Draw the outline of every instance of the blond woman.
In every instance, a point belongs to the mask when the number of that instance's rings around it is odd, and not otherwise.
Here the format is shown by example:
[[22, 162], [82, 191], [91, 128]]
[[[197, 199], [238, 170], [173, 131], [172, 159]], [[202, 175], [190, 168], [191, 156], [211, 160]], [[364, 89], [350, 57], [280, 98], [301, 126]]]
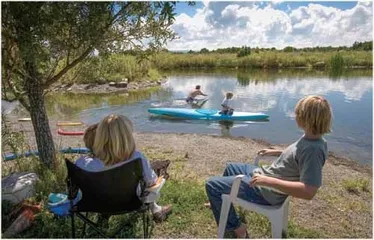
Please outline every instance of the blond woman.
[[[113, 115], [106, 116], [98, 125], [97, 128], [93, 126], [85, 134], [85, 143], [89, 145], [92, 144], [91, 136], [95, 136], [92, 148], [94, 157], [83, 157], [77, 160], [76, 165], [84, 170], [96, 172], [106, 170], [120, 166], [130, 161], [140, 158], [142, 163], [143, 171], [143, 177], [148, 188], [156, 184], [158, 177], [152, 169], [148, 160], [142, 153], [136, 150], [135, 142], [133, 136], [133, 129], [131, 121], [126, 117], [122, 115]], [[172, 210], [172, 205], [161, 207], [154, 202], [151, 206], [151, 210], [153, 214], [155, 221], [159, 222], [163, 221]], [[96, 134], [91, 133], [96, 130]]]
[[[322, 97], [318, 96], [306, 96], [297, 103], [295, 110], [296, 120], [297, 126], [304, 130], [303, 136], [284, 150], [264, 149], [258, 152], [259, 155], [278, 156], [277, 160], [273, 162], [270, 166], [262, 166], [261, 168], [248, 164], [228, 164], [224, 172], [223, 177], [213, 177], [208, 180], [206, 184], [206, 190], [216, 222], [218, 223], [220, 216], [220, 211], [222, 202], [221, 195], [230, 193], [233, 182], [236, 175], [243, 174], [247, 176], [243, 178], [239, 191], [238, 197], [254, 203], [266, 205], [274, 205], [282, 203], [288, 195], [309, 200], [314, 197], [322, 183], [322, 169], [328, 156], [327, 144], [323, 136], [326, 133], [330, 132], [331, 127], [332, 111], [328, 101]], [[233, 230], [237, 238], [246, 237], [247, 226], [240, 221], [233, 207], [230, 208], [226, 230]], [[275, 189], [284, 193], [284, 194], [271, 190], [271, 188]]]

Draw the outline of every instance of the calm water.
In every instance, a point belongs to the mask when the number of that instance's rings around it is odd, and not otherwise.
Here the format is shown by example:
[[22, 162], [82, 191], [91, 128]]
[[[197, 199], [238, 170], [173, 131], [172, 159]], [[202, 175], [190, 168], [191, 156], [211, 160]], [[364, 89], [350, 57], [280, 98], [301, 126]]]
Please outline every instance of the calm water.
[[[88, 95], [84, 97], [71, 94], [51, 97], [48, 101], [48, 110], [50, 114], [58, 115], [68, 120], [79, 119], [88, 124], [97, 122], [105, 116], [111, 113], [125, 114], [133, 121], [136, 131], [192, 133], [239, 136], [268, 140], [275, 144], [290, 144], [299, 138], [302, 132], [296, 125], [294, 117], [294, 108], [298, 100], [306, 95], [313, 94], [321, 95], [328, 99], [333, 109], [333, 132], [325, 136], [330, 150], [342, 156], [347, 156], [366, 164], [372, 164], [372, 75], [371, 71], [358, 71], [350, 72], [339, 78], [330, 78], [327, 73], [301, 71], [261, 72], [217, 72], [213, 73], [195, 72], [170, 73], [166, 82], [161, 90], [143, 92], [139, 94], [122, 95]], [[150, 116], [146, 110], [151, 107], [188, 107], [182, 99], [197, 84], [201, 85], [201, 90], [209, 95], [209, 99], [202, 108], [219, 108], [225, 92], [230, 91], [234, 93], [233, 104], [236, 111], [261, 112], [267, 113], [270, 117], [268, 122], [236, 122], [230, 125], [224, 125], [218, 122], [199, 120], [176, 120]]]

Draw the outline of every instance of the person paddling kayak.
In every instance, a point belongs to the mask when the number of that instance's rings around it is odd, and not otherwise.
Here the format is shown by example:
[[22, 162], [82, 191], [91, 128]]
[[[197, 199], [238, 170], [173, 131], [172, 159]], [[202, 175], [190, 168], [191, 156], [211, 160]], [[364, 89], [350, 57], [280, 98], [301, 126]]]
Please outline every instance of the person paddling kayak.
[[196, 96], [200, 95], [205, 96], [209, 96], [206, 94], [202, 93], [200, 89], [201, 87], [200, 85], [196, 85], [195, 89], [190, 92], [186, 100], [187, 103], [192, 103], [194, 100]]

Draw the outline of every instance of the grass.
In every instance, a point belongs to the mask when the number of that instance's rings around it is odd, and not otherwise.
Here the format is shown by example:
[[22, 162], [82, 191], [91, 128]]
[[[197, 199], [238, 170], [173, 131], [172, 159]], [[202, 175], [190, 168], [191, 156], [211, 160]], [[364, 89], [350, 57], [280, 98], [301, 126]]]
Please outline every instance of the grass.
[[357, 194], [360, 194], [360, 192], [370, 192], [369, 184], [369, 180], [367, 179], [361, 178], [358, 178], [354, 179], [347, 179], [343, 181], [343, 185], [345, 189], [349, 192]]
[[134, 56], [121, 54], [113, 54], [107, 57], [97, 56], [90, 57], [87, 61], [83, 62], [67, 73], [61, 80], [62, 83], [96, 83], [101, 84], [121, 81], [126, 78], [130, 81], [141, 81], [150, 80], [152, 81], [161, 79], [160, 71], [180, 69], [220, 69], [224, 68], [257, 69], [272, 69], [303, 68], [323, 70], [329, 70], [333, 77], [341, 74], [343, 69], [358, 67], [368, 68], [372, 68], [372, 51], [367, 51], [307, 52], [258, 51], [243, 57], [238, 57], [234, 54], [227, 53], [223, 54], [215, 53], [200, 54], [180, 53], [179, 54], [173, 53], [161, 52], [141, 61]]
[[[152, 234], [152, 238], [212, 238], [216, 236], [217, 227], [213, 219], [213, 215], [210, 209], [203, 206], [207, 199], [203, 180], [192, 177], [188, 179], [184, 166], [185, 161], [184, 156], [176, 155], [169, 151], [160, 152], [154, 153], [151, 148], [143, 150], [149, 159], [168, 159], [172, 161], [170, 169], [170, 178], [167, 182], [162, 190], [162, 194], [159, 204], [173, 204], [173, 212], [165, 222], [155, 225]], [[37, 202], [42, 202], [46, 205], [47, 197], [50, 192], [64, 192], [65, 188], [64, 181], [66, 173], [62, 155], [58, 155], [58, 163], [54, 170], [47, 169], [39, 163], [38, 158], [24, 159], [20, 159], [18, 167], [20, 171], [28, 170], [36, 172], [40, 178], [40, 182], [36, 186], [36, 194], [31, 200]], [[27, 230], [15, 237], [19, 238], [70, 238], [70, 218], [55, 218], [45, 207], [40, 214], [36, 215], [35, 223]], [[123, 223], [127, 223], [126, 227], [117, 237], [133, 238], [142, 236], [141, 220], [137, 218], [129, 222], [128, 216], [118, 216], [110, 218], [108, 233], [114, 233]], [[270, 237], [270, 225], [265, 217], [252, 213], [248, 213], [243, 216], [250, 227], [251, 236], [258, 237]], [[295, 225], [291, 220], [289, 230], [289, 237], [296, 238], [311, 238], [324, 236], [316, 232]], [[3, 229], [6, 229], [10, 224], [5, 217], [11, 208], [5, 202], [3, 205]], [[91, 229], [86, 237], [99, 237]], [[77, 220], [77, 230], [82, 227], [81, 221]], [[9, 174], [6, 167], [3, 171], [3, 175]], [[94, 221], [98, 218], [95, 214], [90, 217]]]
[[258, 68], [271, 69], [294, 68], [305, 68], [328, 69], [333, 69], [337, 67], [342, 68], [351, 68], [357, 66], [369, 68], [372, 66], [372, 52], [366, 51], [351, 51], [329, 52], [288, 52], [264, 51], [257, 53], [252, 53], [251, 55], [239, 58], [234, 54], [220, 54], [216, 53], [202, 54], [188, 54], [190, 53], [181, 54], [161, 53], [153, 58], [153, 63], [156, 68], [160, 70], [181, 69], [215, 68], [238, 68], [245, 69]]
[[[184, 153], [176, 153], [166, 147], [161, 150], [149, 147], [140, 149], [150, 161], [158, 159], [169, 159], [171, 163], [168, 170], [170, 177], [161, 191], [161, 197], [158, 204], [173, 204], [173, 212], [166, 221], [160, 224], [155, 224], [152, 233], [152, 238], [215, 238], [217, 233], [217, 226], [214, 220], [211, 210], [203, 206], [207, 199], [204, 183], [207, 176], [199, 176], [187, 168], [189, 159], [185, 157]], [[2, 173], [3, 177], [13, 171], [32, 171], [38, 174], [40, 181], [36, 186], [36, 194], [30, 201], [41, 202], [46, 206], [47, 196], [52, 192], [65, 192], [65, 184], [66, 170], [63, 160], [63, 155], [58, 154], [58, 161], [54, 169], [46, 169], [37, 158], [25, 158], [3, 164]], [[333, 236], [324, 228], [315, 228], [314, 222], [296, 222], [293, 214], [297, 213], [294, 203], [291, 203], [287, 238], [319, 238], [348, 236], [357, 238], [363, 234], [358, 230], [352, 227], [356, 226], [350, 220], [349, 216], [336, 218], [331, 226], [337, 229]], [[44, 207], [41, 213], [37, 213], [34, 225], [15, 237], [20, 238], [70, 238], [70, 218], [57, 218]], [[370, 211], [360, 200], [359, 195], [349, 194], [353, 198], [348, 201], [337, 192], [328, 190], [327, 185], [325, 190], [319, 193], [317, 201], [323, 201], [322, 205], [334, 210], [343, 206], [345, 210], [357, 212]], [[248, 211], [244, 212], [237, 208], [241, 220], [247, 223], [250, 236], [254, 238], [271, 238], [270, 222], [264, 216]], [[142, 238], [142, 225], [139, 218], [129, 220], [128, 215], [111, 217], [108, 226], [107, 233], [114, 233], [124, 222], [127, 226], [115, 237], [128, 238]], [[368, 186], [365, 179], [348, 179], [337, 183], [341, 190], [354, 188], [366, 193]], [[12, 219], [8, 217], [12, 207], [4, 201], [2, 207], [2, 226], [4, 230], [10, 225]], [[91, 238], [100, 237], [89, 228], [86, 237]], [[82, 228], [82, 221], [76, 220], [77, 229]], [[348, 230], [343, 233], [339, 233], [342, 224]], [[90, 218], [96, 222], [97, 215], [92, 214]], [[321, 211], [314, 214], [326, 213], [326, 209]], [[302, 218], [309, 218], [303, 214]], [[77, 159], [74, 155], [71, 159]]]

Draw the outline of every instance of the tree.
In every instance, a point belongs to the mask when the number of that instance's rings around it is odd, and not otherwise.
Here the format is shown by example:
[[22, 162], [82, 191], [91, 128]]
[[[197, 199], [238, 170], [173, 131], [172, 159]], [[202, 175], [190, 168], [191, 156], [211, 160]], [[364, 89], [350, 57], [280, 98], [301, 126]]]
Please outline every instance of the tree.
[[200, 51], [201, 54], [209, 53], [209, 50], [206, 48], [202, 48]]
[[251, 48], [246, 46], [243, 46], [239, 52], [237, 53], [237, 57], [243, 57], [251, 54]]
[[295, 51], [295, 48], [291, 47], [292, 46], [288, 46], [284, 48], [283, 51], [286, 52], [291, 52]]
[[142, 49], [147, 48], [149, 52], [159, 48], [175, 36], [170, 27], [174, 20], [175, 12], [175, 2], [2, 2], [2, 79], [3, 89], [12, 93], [12, 98], [2, 95], [9, 100], [17, 99], [30, 113], [41, 161], [51, 168], [56, 159], [54, 145], [49, 125], [44, 102], [44, 97], [49, 86], [57, 81], [70, 70], [76, 67], [96, 50], [102, 55], [133, 49]]

